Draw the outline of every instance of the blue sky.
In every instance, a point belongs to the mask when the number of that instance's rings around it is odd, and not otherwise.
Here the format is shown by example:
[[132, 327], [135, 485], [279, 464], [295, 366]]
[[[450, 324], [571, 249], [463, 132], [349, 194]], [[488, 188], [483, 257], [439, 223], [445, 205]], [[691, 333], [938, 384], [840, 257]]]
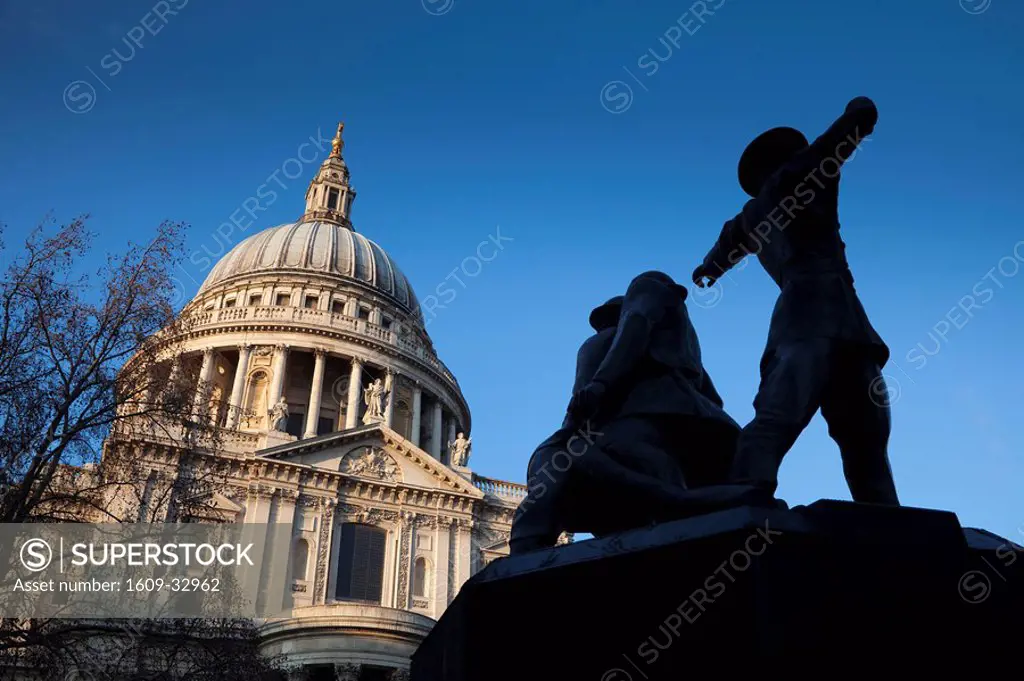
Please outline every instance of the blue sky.
[[[891, 460], [905, 504], [955, 510], [963, 522], [1022, 540], [1024, 523], [1024, 456], [1019, 445], [1024, 371], [1018, 350], [1024, 327], [1024, 227], [1019, 219], [1024, 102], [1020, 94], [1024, 6], [1013, 0], [862, 0], [856, 3], [707, 0], [702, 23], [688, 2], [609, 0], [389, 0], [373, 3], [294, 1], [244, 9], [225, 0], [85, 3], [38, 1], [0, 1], [0, 50], [4, 104], [0, 109], [0, 219], [18, 236], [50, 210], [61, 220], [89, 211], [102, 249], [117, 249], [166, 218], [190, 222], [190, 249], [217, 254], [225, 239], [214, 232], [276, 171], [283, 185], [256, 225], [227, 237], [230, 244], [260, 229], [297, 218], [316, 163], [285, 166], [304, 141], [346, 120], [346, 155], [359, 196], [352, 215], [357, 229], [389, 250], [424, 299], [498, 230], [512, 241], [474, 276], [463, 276], [455, 297], [428, 326], [441, 356], [458, 377], [473, 411], [474, 469], [486, 475], [522, 481], [528, 454], [561, 420], [588, 311], [644, 269], [658, 268], [684, 281], [744, 199], [734, 173], [745, 142], [765, 128], [786, 123], [817, 135], [857, 94], [875, 98], [881, 117], [872, 139], [844, 171], [840, 216], [860, 296], [894, 356], [886, 371], [895, 395]], [[725, 280], [716, 299], [691, 297], [691, 313], [702, 339], [706, 364], [738, 422], [749, 421], [768, 322], [777, 290], [754, 262]], [[837, 451], [818, 416], [782, 465], [780, 495], [793, 503], [848, 497]], [[206, 271], [195, 264], [181, 276], [184, 296], [192, 296]], [[953, 311], [967, 294], [975, 297], [971, 315]]]

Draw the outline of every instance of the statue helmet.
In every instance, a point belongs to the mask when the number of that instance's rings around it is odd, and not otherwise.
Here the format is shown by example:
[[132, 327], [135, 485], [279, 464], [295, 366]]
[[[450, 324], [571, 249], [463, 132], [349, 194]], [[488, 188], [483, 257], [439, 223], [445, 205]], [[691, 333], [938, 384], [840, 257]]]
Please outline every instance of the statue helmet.
[[614, 296], [601, 305], [593, 309], [589, 317], [589, 322], [591, 326], [595, 331], [599, 331], [616, 326], [620, 315], [624, 299], [624, 296]]
[[749, 195], [753, 197], [757, 196], [765, 180], [783, 164], [809, 145], [807, 139], [799, 130], [788, 127], [775, 127], [761, 134], [748, 144], [741, 156], [738, 166], [738, 176], [741, 187]]

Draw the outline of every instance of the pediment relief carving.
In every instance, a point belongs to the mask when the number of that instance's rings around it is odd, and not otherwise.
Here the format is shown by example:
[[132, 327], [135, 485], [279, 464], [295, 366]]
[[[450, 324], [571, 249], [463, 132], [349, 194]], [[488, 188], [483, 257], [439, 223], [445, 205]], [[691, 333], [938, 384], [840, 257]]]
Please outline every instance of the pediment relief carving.
[[356, 448], [344, 456], [339, 467], [340, 472], [357, 477], [371, 478], [391, 482], [402, 482], [402, 470], [393, 457], [381, 447], [370, 445], [365, 445]]

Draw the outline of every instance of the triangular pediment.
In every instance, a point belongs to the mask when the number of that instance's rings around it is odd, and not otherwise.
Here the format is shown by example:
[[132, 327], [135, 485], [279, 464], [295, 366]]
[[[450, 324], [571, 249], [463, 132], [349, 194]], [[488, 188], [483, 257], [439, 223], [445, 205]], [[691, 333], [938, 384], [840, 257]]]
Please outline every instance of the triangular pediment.
[[503, 539], [488, 545], [482, 546], [479, 549], [484, 552], [507, 554], [509, 546], [508, 539]]
[[226, 520], [234, 518], [244, 513], [244, 507], [218, 491], [211, 491], [193, 497], [187, 500], [188, 515], [197, 518], [202, 518], [210, 520]]
[[289, 443], [255, 452], [256, 456], [294, 463], [343, 474], [348, 477], [379, 483], [424, 489], [439, 489], [483, 499], [484, 494], [468, 480], [435, 459], [426, 452], [383, 424], [372, 424], [362, 427]]

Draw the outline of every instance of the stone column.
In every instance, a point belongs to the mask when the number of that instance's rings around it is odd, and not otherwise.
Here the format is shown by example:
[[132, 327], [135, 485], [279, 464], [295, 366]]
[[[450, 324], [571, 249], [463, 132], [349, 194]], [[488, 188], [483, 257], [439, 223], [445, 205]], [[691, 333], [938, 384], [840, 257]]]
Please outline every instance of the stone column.
[[387, 369], [387, 377], [385, 382], [391, 386], [387, 396], [387, 401], [385, 409], [384, 420], [385, 424], [389, 427], [393, 427], [394, 405], [397, 389], [397, 374], [390, 369]]
[[276, 345], [273, 360], [273, 378], [270, 387], [267, 403], [267, 410], [272, 409], [282, 396], [285, 384], [284, 377], [289, 349], [287, 345]]
[[422, 399], [422, 388], [417, 381], [413, 387], [412, 411], [411, 422], [411, 433], [410, 439], [415, 446], [420, 446], [421, 415]]
[[251, 346], [247, 344], [238, 346], [239, 356], [229, 401], [229, 408], [227, 424], [227, 428], [235, 428], [239, 422], [246, 377], [251, 350]]
[[436, 546], [434, 557], [435, 572], [433, 581], [434, 585], [432, 604], [435, 619], [439, 618], [449, 603], [448, 599], [449, 589], [448, 581], [449, 573], [449, 561], [454, 559], [451, 549], [452, 522], [450, 518], [444, 517], [439, 517], [435, 532]]
[[210, 393], [210, 382], [212, 381], [214, 368], [214, 350], [211, 346], [203, 350], [202, 363], [193, 404], [194, 411], [197, 415], [202, 412], [203, 406], [206, 403]]
[[350, 317], [357, 317], [357, 306], [358, 302], [355, 298], [350, 296], [346, 299], [343, 310], [343, 315]]
[[297, 666], [286, 668], [285, 673], [287, 681], [308, 681], [310, 677], [310, 671], [303, 665], [297, 665]]
[[336, 681], [359, 681], [359, 678], [361, 665], [349, 663], [335, 663], [334, 667], [335, 677]]
[[443, 408], [441, 402], [435, 399], [433, 406], [432, 431], [431, 435], [430, 452], [437, 460], [441, 460], [443, 428]]
[[459, 519], [456, 524], [456, 529], [458, 540], [456, 556], [457, 560], [454, 585], [449, 586], [454, 588], [456, 594], [461, 587], [471, 576], [472, 562], [472, 521], [468, 519]]
[[322, 388], [326, 356], [326, 350], [318, 348], [314, 350], [315, 360], [311, 389], [306, 417], [305, 430], [303, 437], [308, 438], [315, 437], [317, 433], [322, 394]]
[[282, 540], [287, 541], [288, 550], [285, 556], [268, 551], [264, 555], [261, 570], [261, 582], [265, 587], [257, 597], [257, 607], [272, 612], [282, 612], [287, 609], [291, 594], [291, 583], [289, 576], [291, 565], [292, 534], [298, 494], [295, 490], [275, 489], [271, 495], [270, 508], [266, 522], [265, 546], [279, 546]]
[[358, 415], [362, 389], [361, 378], [363, 367], [362, 363], [358, 358], [353, 358], [351, 364], [351, 369], [348, 390], [345, 429], [355, 428], [358, 423]]
[[455, 441], [457, 436], [457, 424], [455, 416], [451, 416], [448, 420], [448, 442]]

